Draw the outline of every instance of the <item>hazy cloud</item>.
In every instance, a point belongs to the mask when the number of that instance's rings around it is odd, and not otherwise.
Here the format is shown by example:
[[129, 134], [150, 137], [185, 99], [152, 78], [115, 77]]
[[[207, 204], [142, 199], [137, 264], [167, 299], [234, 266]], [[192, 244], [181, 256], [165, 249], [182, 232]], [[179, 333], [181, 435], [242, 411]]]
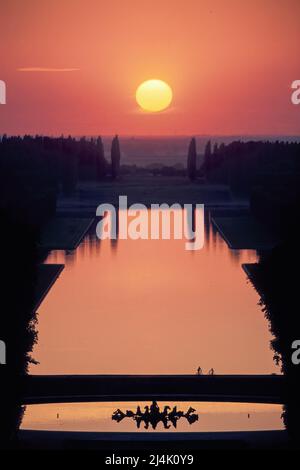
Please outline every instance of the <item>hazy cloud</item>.
[[22, 68], [18, 68], [17, 71], [22, 72], [71, 72], [78, 71], [81, 69], [77, 68], [56, 68], [38, 67], [26, 67]]

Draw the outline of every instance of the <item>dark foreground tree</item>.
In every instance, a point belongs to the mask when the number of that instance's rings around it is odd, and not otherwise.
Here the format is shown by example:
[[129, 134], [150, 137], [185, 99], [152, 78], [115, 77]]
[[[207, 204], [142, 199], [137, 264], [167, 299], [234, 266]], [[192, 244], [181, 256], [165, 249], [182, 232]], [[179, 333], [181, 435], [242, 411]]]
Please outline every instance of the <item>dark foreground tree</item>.
[[38, 260], [37, 245], [37, 232], [20, 213], [14, 211], [10, 206], [9, 210], [0, 210], [0, 219], [3, 225], [3, 229], [0, 233], [0, 245], [5, 248], [1, 256], [2, 286], [0, 299], [1, 317], [0, 339], [6, 347], [6, 361], [0, 365], [0, 448], [9, 448], [13, 446], [17, 430], [22, 418], [22, 387], [24, 374], [28, 372], [28, 364], [33, 361], [31, 354], [36, 338], [36, 316], [33, 308], [35, 300], [35, 288], [37, 280], [37, 264]]
[[111, 152], [111, 167], [112, 179], [116, 179], [119, 174], [120, 166], [120, 156], [121, 158], [120, 152], [120, 148], [118, 136], [116, 135], [112, 141]]
[[195, 180], [196, 176], [196, 161], [197, 157], [196, 146], [196, 142], [195, 138], [192, 138], [189, 145], [187, 163], [187, 172], [188, 176], [191, 181]]

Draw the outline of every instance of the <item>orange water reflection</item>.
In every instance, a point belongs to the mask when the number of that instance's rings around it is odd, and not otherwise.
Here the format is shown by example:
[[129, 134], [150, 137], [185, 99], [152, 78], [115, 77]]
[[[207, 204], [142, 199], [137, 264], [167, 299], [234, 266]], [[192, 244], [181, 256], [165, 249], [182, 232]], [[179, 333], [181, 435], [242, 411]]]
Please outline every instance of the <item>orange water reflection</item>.
[[199, 365], [205, 373], [213, 366], [216, 373], [245, 374], [280, 372], [273, 362], [270, 347], [271, 335], [266, 321], [258, 305], [258, 296], [249, 283], [241, 267], [241, 262], [256, 262], [256, 253], [252, 251], [234, 252], [229, 250], [222, 239], [207, 226], [204, 249], [191, 252], [184, 250], [185, 240], [137, 240], [97, 241], [92, 234], [84, 240], [75, 253], [52, 252], [47, 259], [47, 263], [66, 263], [65, 269], [39, 308], [38, 323], [39, 339], [32, 355], [40, 364], [31, 366], [30, 372], [41, 374], [93, 374], [97, 373], [148, 374], [156, 373], [169, 374], [194, 373]]
[[[140, 431], [133, 420], [125, 419], [119, 423], [111, 419], [113, 412], [118, 408], [125, 410], [135, 410], [138, 403], [121, 403], [82, 403], [37, 405], [27, 406], [22, 424], [22, 429], [65, 431], [121, 432], [153, 432], [151, 425], [147, 431], [142, 424]], [[161, 422], [156, 429], [157, 432], [207, 432], [230, 431], [275, 430], [284, 429], [283, 423], [280, 418], [283, 408], [279, 405], [236, 403], [173, 403], [158, 402], [162, 409], [166, 405], [177, 405], [177, 409], [186, 411], [189, 406], [194, 407], [200, 419], [191, 425], [184, 419], [178, 421], [177, 428], [164, 429]], [[148, 403], [138, 402], [141, 408]]]

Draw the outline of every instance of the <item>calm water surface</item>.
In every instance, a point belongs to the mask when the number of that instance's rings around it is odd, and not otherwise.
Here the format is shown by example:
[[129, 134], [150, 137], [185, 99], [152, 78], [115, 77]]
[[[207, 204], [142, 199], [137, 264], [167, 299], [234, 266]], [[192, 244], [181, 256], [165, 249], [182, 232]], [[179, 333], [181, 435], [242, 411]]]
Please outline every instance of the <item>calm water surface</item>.
[[[111, 419], [113, 412], [119, 408], [123, 411], [130, 410], [136, 411], [137, 403], [119, 403], [82, 403], [35, 405], [27, 406], [22, 424], [22, 429], [64, 431], [119, 432], [153, 432], [154, 430], [151, 424], [145, 430], [145, 423], [141, 422], [139, 430], [133, 418], [125, 418], [119, 423]], [[281, 418], [282, 409], [281, 405], [234, 403], [169, 403], [159, 402], [161, 410], [166, 405], [172, 407], [176, 405], [178, 410], [186, 412], [191, 405], [198, 416], [198, 420], [191, 424], [183, 417], [177, 421], [176, 429], [169, 421], [170, 429], [165, 429], [162, 422], [157, 423], [155, 431], [160, 432], [164, 431], [171, 432], [207, 432], [230, 431], [275, 430], [279, 430], [284, 428]], [[148, 403], [138, 403], [142, 409]]]
[[134, 240], [100, 241], [96, 239], [94, 229], [73, 254], [60, 251], [51, 252], [46, 263], [65, 263], [64, 270], [40, 307], [38, 313], [38, 341], [32, 355], [40, 364], [31, 366], [30, 373], [37, 374], [178, 374], [195, 373], [198, 366], [206, 373], [212, 366], [217, 374], [257, 374], [280, 372], [274, 364], [270, 347], [271, 336], [268, 325], [258, 304], [259, 298], [243, 272], [241, 264], [257, 261], [256, 253], [252, 251], [237, 252], [230, 250], [218, 234], [214, 232], [208, 223], [203, 250], [190, 252], [184, 249], [185, 240]]

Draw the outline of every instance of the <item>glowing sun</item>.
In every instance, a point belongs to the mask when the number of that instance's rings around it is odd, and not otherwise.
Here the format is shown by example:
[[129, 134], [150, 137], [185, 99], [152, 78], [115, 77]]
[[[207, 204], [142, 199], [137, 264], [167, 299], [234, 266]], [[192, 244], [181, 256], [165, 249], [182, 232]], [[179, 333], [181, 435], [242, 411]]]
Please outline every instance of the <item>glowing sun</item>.
[[156, 79], [152, 79], [146, 81], [139, 85], [136, 91], [136, 100], [140, 107], [144, 110], [150, 112], [158, 112], [163, 110], [167, 108], [170, 104], [172, 100], [173, 95], [171, 87], [165, 82], [161, 80]]

